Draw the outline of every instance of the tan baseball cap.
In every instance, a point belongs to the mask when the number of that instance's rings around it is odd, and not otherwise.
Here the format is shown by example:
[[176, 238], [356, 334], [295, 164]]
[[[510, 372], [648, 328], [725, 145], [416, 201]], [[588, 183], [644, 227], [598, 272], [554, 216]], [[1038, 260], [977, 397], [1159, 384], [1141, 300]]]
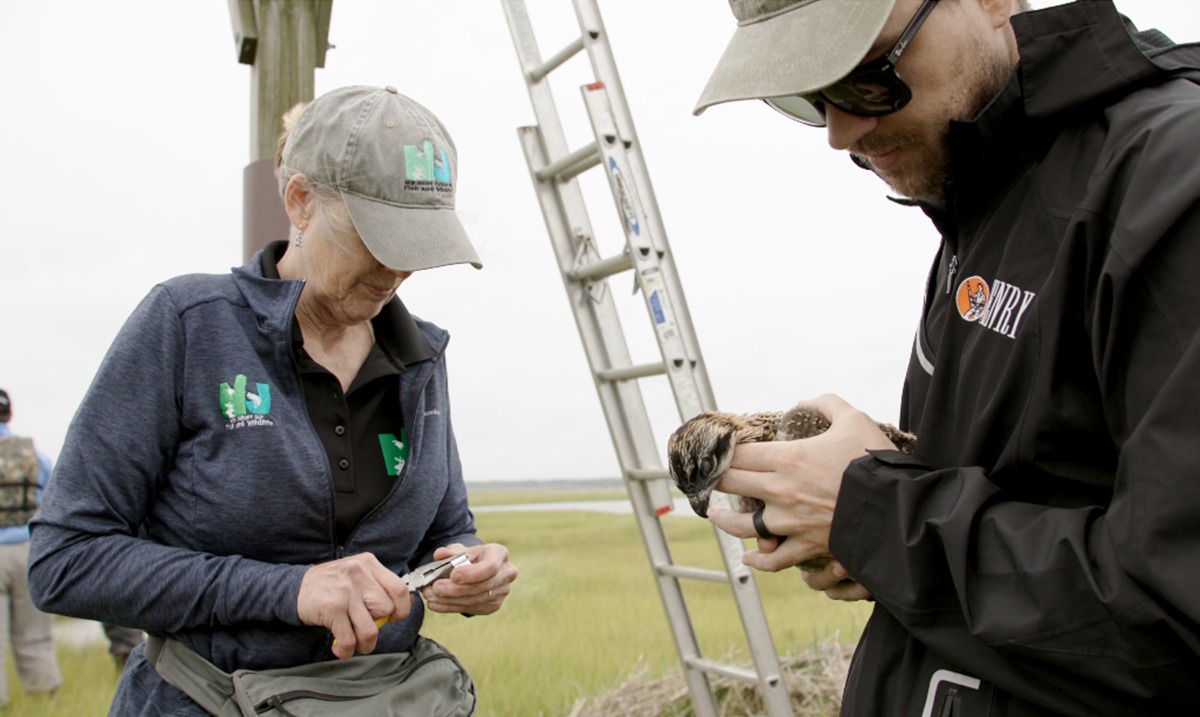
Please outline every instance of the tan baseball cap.
[[812, 92], [836, 82], [860, 64], [881, 32], [895, 4], [895, 0], [730, 0], [730, 6], [739, 24], [693, 111], [696, 116], [712, 105], [736, 100], [778, 97]]
[[366, 246], [379, 262], [394, 270], [412, 271], [462, 263], [483, 266], [455, 210], [457, 159], [455, 146], [442, 122], [425, 107], [390, 87], [348, 86], [325, 93], [307, 105], [289, 135], [282, 154], [283, 164], [339, 191], [355, 227]]

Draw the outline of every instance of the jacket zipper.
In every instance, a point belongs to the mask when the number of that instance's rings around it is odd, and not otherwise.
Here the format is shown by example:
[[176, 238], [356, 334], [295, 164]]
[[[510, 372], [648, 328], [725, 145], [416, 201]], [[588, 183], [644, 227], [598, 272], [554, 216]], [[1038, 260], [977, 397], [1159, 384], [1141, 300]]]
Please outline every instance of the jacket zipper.
[[[286, 335], [287, 349], [290, 359], [305, 419], [309, 427], [309, 432], [321, 449], [320, 453], [324, 456], [324, 449], [308, 411], [303, 386], [303, 380], [291, 343], [290, 323], [289, 330]], [[336, 536], [336, 491], [334, 487], [334, 478], [326, 460], [321, 462], [327, 479], [326, 483], [329, 489], [329, 496], [334, 512], [330, 517], [332, 522], [328, 526], [332, 539], [332, 551], [334, 560], [345, 557], [346, 553], [345, 548], [337, 543]], [[334, 639], [331, 632], [326, 636], [324, 651], [331, 654]], [[288, 316], [294, 316], [299, 297], [297, 293], [296, 300], [292, 302]], [[261, 713], [272, 708], [264, 702], [255, 709]], [[286, 715], [291, 713], [281, 709], [282, 713]], [[306, 280], [301, 280], [302, 285]]]
[[958, 270], [958, 266], [959, 264], [957, 254], [952, 256], [947, 269], [947, 277], [946, 294], [949, 295], [952, 291], [954, 278]]

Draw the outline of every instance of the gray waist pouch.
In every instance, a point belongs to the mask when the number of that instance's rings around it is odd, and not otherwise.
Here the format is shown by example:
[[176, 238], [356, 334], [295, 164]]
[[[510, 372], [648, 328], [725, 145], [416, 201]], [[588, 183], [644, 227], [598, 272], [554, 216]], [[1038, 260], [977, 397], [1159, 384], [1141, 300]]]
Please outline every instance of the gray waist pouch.
[[223, 671], [176, 640], [151, 635], [146, 644], [145, 656], [165, 681], [184, 692], [209, 713], [218, 717], [313, 717], [333, 715], [340, 717], [453, 717], [474, 715], [476, 706], [475, 686], [466, 670], [450, 652], [431, 639], [418, 636], [410, 652], [355, 656], [349, 659], [306, 664], [284, 669]]

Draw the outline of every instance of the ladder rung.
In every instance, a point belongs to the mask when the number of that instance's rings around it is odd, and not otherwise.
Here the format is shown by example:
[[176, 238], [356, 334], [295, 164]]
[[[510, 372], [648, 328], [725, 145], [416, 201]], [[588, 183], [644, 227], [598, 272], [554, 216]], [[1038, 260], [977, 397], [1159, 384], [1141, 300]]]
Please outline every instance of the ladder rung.
[[632, 269], [635, 264], [629, 252], [625, 251], [620, 254], [600, 260], [570, 271], [564, 275], [569, 279], [575, 281], [586, 282], [599, 280]]
[[550, 163], [535, 172], [536, 177], [540, 182], [557, 177], [564, 180], [569, 179], [599, 164], [602, 158], [598, 143], [594, 142]]
[[684, 578], [704, 581], [722, 583], [728, 583], [729, 579], [728, 575], [722, 571], [669, 564], [657, 566], [657, 571], [663, 575], [679, 578]]
[[584, 49], [585, 45], [584, 38], [581, 36], [574, 41], [544, 63], [528, 72], [528, 77], [531, 82], [537, 82], [543, 78], [559, 66]]
[[[755, 671], [731, 665], [724, 664], [698, 657], [693, 657], [685, 660], [690, 667], [709, 673], [722, 675], [745, 682], [755, 684], [759, 682], [759, 676]], [[779, 677], [766, 677], [769, 684], [777, 683]]]
[[[578, 37], [564, 36], [571, 43], [547, 60], [540, 56], [524, 0], [502, 0], [537, 126], [519, 128], [518, 134], [590, 364], [606, 368], [593, 373], [638, 524], [678, 652], [695, 717], [718, 717], [720, 711], [711, 677], [722, 675], [760, 687], [763, 717], [792, 717], [793, 711], [750, 568], [740, 563], [745, 541], [713, 528], [725, 570], [674, 565], [661, 516], [673, 508], [678, 499], [666, 468], [662, 468], [638, 380], [625, 380], [666, 374], [682, 417], [713, 408], [714, 401], [674, 268], [634, 128], [597, 5], [603, 0], [563, 0], [574, 5], [581, 32]], [[685, 599], [683, 578], [729, 584], [741, 618], [753, 663], [751, 668], [703, 659]], [[640, 290], [652, 315], [662, 363], [634, 366], [625, 342], [608, 278], [621, 272], [638, 270], [634, 292]], [[587, 54], [596, 78], [581, 89], [594, 144], [573, 152], [563, 132], [548, 75], [580, 53]], [[609, 180], [626, 242], [623, 251], [603, 259], [595, 244], [578, 175], [599, 165], [611, 168]]]
[[664, 469], [631, 469], [625, 473], [630, 480], [651, 481], [670, 478], [669, 472]]
[[614, 369], [605, 369], [597, 372], [597, 378], [606, 381], [614, 381], [635, 379], [666, 374], [665, 364], [660, 363], [649, 363]]

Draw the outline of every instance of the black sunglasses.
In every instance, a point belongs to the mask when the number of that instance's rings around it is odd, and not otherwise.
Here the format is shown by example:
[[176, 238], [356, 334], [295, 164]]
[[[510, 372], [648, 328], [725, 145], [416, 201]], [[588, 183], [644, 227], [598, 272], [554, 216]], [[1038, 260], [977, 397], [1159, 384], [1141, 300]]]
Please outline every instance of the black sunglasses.
[[895, 65], [936, 4], [938, 0], [925, 0], [902, 33], [892, 50], [884, 58], [858, 66], [841, 80], [813, 93], [767, 98], [763, 101], [784, 115], [810, 126], [824, 127], [826, 123], [824, 107], [827, 103], [853, 115], [873, 117], [893, 113], [906, 106], [911, 99], [911, 90], [896, 72]]

